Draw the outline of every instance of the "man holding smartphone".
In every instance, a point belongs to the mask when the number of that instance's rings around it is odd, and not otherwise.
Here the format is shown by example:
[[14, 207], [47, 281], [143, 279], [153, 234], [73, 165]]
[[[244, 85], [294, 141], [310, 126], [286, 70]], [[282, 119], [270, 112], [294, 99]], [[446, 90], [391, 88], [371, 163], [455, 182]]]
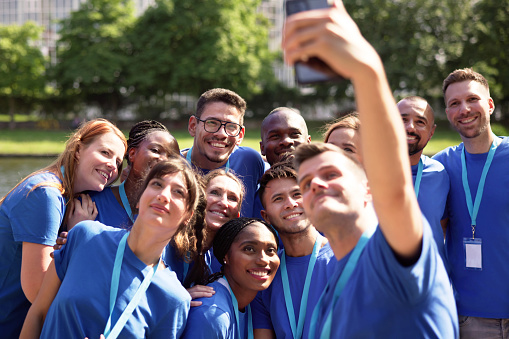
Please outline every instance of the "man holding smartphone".
[[291, 64], [314, 57], [319, 58], [339, 74], [352, 81], [363, 130], [361, 136], [365, 171], [359, 163], [334, 145], [319, 143], [302, 144], [295, 150], [295, 160], [305, 213], [313, 225], [326, 236], [338, 261], [338, 265], [313, 313], [309, 338], [344, 338], [367, 337], [394, 338], [457, 338], [459, 334], [455, 302], [445, 268], [439, 256], [430, 226], [422, 216], [414, 190], [403, 123], [387, 81], [382, 62], [373, 47], [366, 41], [340, 1], [335, 1], [333, 8], [298, 13], [288, 18], [283, 35], [283, 46], [287, 62]]

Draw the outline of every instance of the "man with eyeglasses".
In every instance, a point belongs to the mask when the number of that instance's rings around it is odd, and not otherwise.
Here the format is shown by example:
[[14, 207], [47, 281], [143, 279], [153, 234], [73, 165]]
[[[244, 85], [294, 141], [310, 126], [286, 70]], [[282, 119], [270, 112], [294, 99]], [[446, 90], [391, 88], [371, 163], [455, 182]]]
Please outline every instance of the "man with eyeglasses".
[[194, 137], [193, 146], [189, 149], [182, 150], [182, 155], [195, 167], [205, 174], [214, 169], [223, 168], [227, 171], [231, 170], [240, 177], [246, 187], [246, 192], [241, 211], [241, 216], [246, 217], [259, 216], [259, 211], [254, 212], [254, 199], [259, 178], [263, 175], [265, 169], [263, 159], [257, 151], [248, 147], [239, 146], [244, 137], [245, 129], [243, 125], [243, 120], [246, 108], [246, 102], [236, 93], [227, 89], [217, 88], [209, 90], [201, 95], [198, 101], [195, 115], [190, 117], [188, 127], [189, 134]]

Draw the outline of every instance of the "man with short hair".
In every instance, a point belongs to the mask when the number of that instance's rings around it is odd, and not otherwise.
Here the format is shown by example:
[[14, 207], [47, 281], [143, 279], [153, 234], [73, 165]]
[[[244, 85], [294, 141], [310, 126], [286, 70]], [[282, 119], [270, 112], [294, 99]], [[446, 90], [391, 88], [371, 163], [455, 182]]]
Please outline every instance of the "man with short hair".
[[254, 202], [258, 181], [264, 172], [264, 162], [259, 153], [248, 147], [239, 146], [243, 139], [246, 130], [243, 125], [246, 103], [239, 95], [232, 91], [220, 88], [216, 88], [203, 93], [198, 100], [196, 112], [189, 120], [188, 129], [190, 135], [194, 137], [193, 146], [189, 149], [182, 150], [182, 155], [191, 163], [204, 174], [216, 168], [223, 168], [227, 171], [232, 169], [241, 179], [245, 186], [246, 192], [241, 211], [241, 216], [246, 217], [258, 216], [258, 212], [254, 212]]
[[447, 204], [448, 223], [446, 237], [446, 249], [453, 286], [456, 292], [456, 300], [460, 324], [460, 334], [462, 338], [496, 338], [509, 335], [509, 290], [506, 283], [509, 278], [509, 248], [506, 243], [509, 238], [509, 178], [508, 171], [509, 149], [509, 139], [497, 137], [491, 130], [490, 117], [495, 107], [491, 97], [487, 80], [480, 74], [470, 68], [454, 70], [444, 81], [443, 88], [447, 117], [452, 126], [460, 135], [463, 142], [457, 146], [449, 147], [433, 157], [442, 163], [450, 176], [450, 189]]
[[333, 252], [327, 241], [315, 228], [306, 217], [302, 204], [302, 197], [297, 181], [297, 175], [290, 163], [277, 163], [265, 172], [261, 179], [259, 192], [264, 208], [260, 213], [266, 221], [275, 227], [285, 248], [279, 254], [281, 258], [281, 264], [274, 280], [269, 288], [260, 292], [252, 303], [253, 317], [253, 324], [256, 337], [271, 338], [296, 338], [307, 337], [312, 312], [329, 278], [334, 271], [336, 263]]
[[432, 137], [436, 127], [434, 120], [434, 112], [432, 108], [424, 98], [417, 96], [410, 96], [399, 101], [397, 105], [403, 121], [407, 137], [408, 150], [414, 183], [414, 187], [420, 208], [430, 225], [441, 257], [447, 269], [444, 240], [444, 233], [441, 223], [444, 214], [449, 188], [449, 177], [447, 172], [441, 163], [423, 154], [423, 150]]
[[294, 153], [305, 213], [312, 224], [327, 237], [337, 259], [338, 265], [312, 315], [309, 335], [313, 337], [340, 338], [376, 337], [385, 338], [456, 338], [458, 334], [457, 316], [454, 299], [446, 271], [437, 251], [431, 229], [420, 211], [414, 190], [403, 124], [390, 89], [381, 60], [374, 49], [363, 37], [341, 1], [336, 0], [331, 8], [298, 13], [287, 18], [283, 35], [285, 58], [291, 63], [318, 57], [335, 72], [352, 81], [362, 127], [361, 140], [365, 171], [358, 161], [332, 144], [315, 143], [299, 145]]
[[270, 112], [264, 119], [261, 126], [261, 137], [260, 146], [261, 154], [266, 157], [267, 162], [271, 165], [279, 161], [284, 154], [292, 152], [300, 143], [310, 143], [311, 137], [309, 136], [307, 126], [305, 121], [298, 111], [287, 107], [278, 107]]

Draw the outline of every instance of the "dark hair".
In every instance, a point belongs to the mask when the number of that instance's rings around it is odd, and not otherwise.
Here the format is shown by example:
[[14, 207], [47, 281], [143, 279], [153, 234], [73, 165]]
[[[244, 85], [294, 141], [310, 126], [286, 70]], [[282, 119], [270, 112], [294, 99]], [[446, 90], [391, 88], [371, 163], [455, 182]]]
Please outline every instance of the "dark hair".
[[236, 93], [230, 90], [221, 88], [216, 88], [207, 91], [201, 95], [198, 101], [195, 116], [200, 118], [207, 104], [217, 102], [222, 102], [229, 105], [233, 106], [237, 108], [240, 114], [240, 125], [243, 125], [244, 116], [245, 112], [247, 106], [245, 100]]
[[359, 118], [359, 114], [356, 112], [352, 112], [331, 122], [331, 123], [327, 124], [322, 128], [323, 132], [323, 140], [326, 144], [329, 138], [333, 131], [340, 128], [347, 128], [355, 130], [359, 130], [361, 125], [360, 119]]
[[268, 230], [271, 231], [275, 238], [276, 246], [278, 246], [278, 236], [276, 230], [271, 225], [260, 219], [256, 218], [248, 218], [243, 217], [230, 220], [227, 222], [219, 229], [214, 238], [213, 245], [213, 252], [215, 257], [221, 264], [221, 271], [214, 274], [209, 277], [209, 282], [215, 281], [220, 277], [224, 275], [224, 259], [234, 241], [244, 228], [254, 223], [259, 223], [267, 227]]
[[188, 192], [186, 200], [187, 206], [187, 211], [193, 213], [192, 217], [189, 221], [179, 226], [172, 239], [172, 244], [179, 255], [187, 261], [191, 260], [190, 253], [196, 253], [196, 246], [195, 225], [199, 224], [203, 224], [203, 207], [201, 203], [203, 199], [203, 191], [197, 175], [194, 171], [181, 156], [170, 157], [167, 161], [162, 161], [155, 164], [146, 177], [138, 197], [137, 201], [139, 201], [141, 196], [152, 179], [159, 178], [169, 174], [180, 173], [183, 175], [186, 188]]
[[475, 81], [483, 85], [487, 89], [489, 90], [489, 86], [488, 82], [484, 76], [477, 72], [476, 72], [471, 68], [465, 68], [461, 69], [457, 69], [450, 73], [443, 82], [442, 90], [444, 95], [447, 89], [451, 84], [470, 80], [471, 81]]
[[157, 121], [153, 120], [145, 120], [137, 123], [132, 127], [129, 133], [129, 138], [127, 142], [127, 151], [125, 157], [128, 165], [132, 165], [128, 155], [130, 150], [130, 149], [138, 147], [146, 138], [150, 134], [157, 131], [160, 131], [168, 133], [172, 139], [172, 150], [175, 154], [179, 154], [179, 146], [177, 141], [174, 137], [163, 124]]
[[264, 208], [266, 208], [266, 205], [264, 201], [264, 196], [265, 190], [269, 182], [276, 179], [281, 179], [286, 178], [293, 179], [297, 182], [297, 174], [294, 167], [292, 162], [288, 161], [279, 162], [271, 166], [262, 176], [259, 181], [259, 188], [258, 192], [260, 200]]

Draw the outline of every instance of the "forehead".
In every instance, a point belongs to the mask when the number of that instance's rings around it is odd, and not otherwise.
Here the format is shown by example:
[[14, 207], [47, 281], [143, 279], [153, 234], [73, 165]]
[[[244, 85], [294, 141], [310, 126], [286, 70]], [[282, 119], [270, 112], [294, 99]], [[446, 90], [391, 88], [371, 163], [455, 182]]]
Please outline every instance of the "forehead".
[[480, 83], [476, 81], [470, 80], [465, 80], [467, 81], [458, 82], [450, 84], [447, 89], [445, 93], [445, 101], [447, 102], [454, 99], [460, 99], [472, 95], [477, 95], [483, 97], [489, 97], [489, 90]]
[[399, 110], [401, 115], [415, 115], [424, 116], [426, 111], [427, 103], [421, 100], [410, 100], [404, 99], [398, 103], [397, 106]]
[[292, 129], [301, 131], [304, 135], [306, 133], [307, 127], [305, 122], [303, 118], [298, 114], [294, 112], [283, 110], [284, 111], [279, 111], [272, 114], [266, 118], [262, 126], [262, 131], [264, 134], [274, 132], [288, 130]]
[[225, 190], [229, 192], [234, 192], [238, 194], [240, 193], [240, 186], [238, 182], [228, 176], [222, 175], [214, 178], [210, 180], [207, 186], [207, 189], [218, 188]]
[[241, 115], [238, 109], [234, 106], [227, 104], [223, 102], [212, 102], [205, 105], [203, 112], [200, 119], [205, 120], [209, 118], [215, 118], [220, 120], [234, 122], [239, 123], [240, 121]]
[[164, 131], [153, 131], [147, 135], [143, 141], [143, 143], [153, 143], [166, 144], [170, 144], [174, 141], [173, 140], [169, 133]]
[[362, 171], [348, 158], [343, 153], [339, 152], [330, 151], [326, 151], [304, 161], [301, 164], [298, 171], [299, 181], [300, 181], [305, 177], [315, 177], [317, 173], [323, 170], [328, 170], [328, 169], [341, 171], [343, 174], [348, 173], [353, 173], [356, 171]]
[[290, 178], [277, 178], [268, 182], [266, 186], [266, 192], [267, 192], [271, 195], [289, 192], [299, 188], [298, 184], [296, 179]]
[[329, 143], [335, 144], [337, 146], [347, 142], [352, 142], [357, 141], [358, 135], [358, 131], [350, 128], [337, 128], [331, 132], [327, 141]]
[[247, 241], [268, 243], [275, 244], [275, 238], [273, 233], [264, 225], [258, 222], [255, 222], [242, 229], [235, 239], [234, 243], [239, 243]]
[[124, 145], [119, 137], [113, 132], [108, 132], [95, 137], [93, 140], [88, 146], [101, 147], [103, 146], [123, 153], [125, 149]]

